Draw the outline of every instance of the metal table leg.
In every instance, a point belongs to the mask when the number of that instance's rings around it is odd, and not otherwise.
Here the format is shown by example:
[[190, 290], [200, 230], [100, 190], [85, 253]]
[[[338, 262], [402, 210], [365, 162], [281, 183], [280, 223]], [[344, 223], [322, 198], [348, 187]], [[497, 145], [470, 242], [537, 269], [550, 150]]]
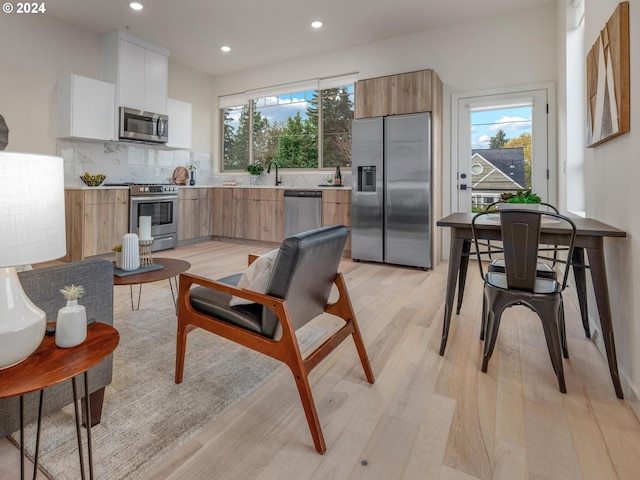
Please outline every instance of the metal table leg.
[[[172, 296], [173, 302], [175, 307], [176, 315], [177, 313], [177, 297], [176, 299], [179, 290], [178, 289], [178, 282], [177, 277], [173, 277], [173, 281], [172, 283], [172, 278], [167, 279], [169, 280]], [[174, 291], [174, 281], [175, 283], [175, 294]]]
[[38, 468], [39, 446], [40, 440], [41, 424], [42, 418], [43, 402], [44, 390], [40, 390], [39, 403], [36, 438], [36, 442], [34, 460], [34, 468], [33, 479], [35, 480], [37, 476]]
[[134, 309], [133, 290], [133, 285], [130, 285], [130, 295], [131, 307], [132, 311], [135, 310], [139, 310], [141, 295], [142, 284], [138, 284], [139, 288], [137, 303], [137, 305]]
[[[79, 456], [81, 475], [82, 480], [86, 479], [84, 463], [84, 458], [82, 446], [81, 427], [81, 416], [78, 405], [77, 386], [76, 377], [73, 377], [72, 380], [73, 396], [76, 425], [76, 430]], [[90, 421], [86, 423], [90, 424]]]
[[92, 445], [91, 426], [91, 404], [89, 396], [88, 376], [88, 372], [86, 370], [83, 375], [84, 375], [85, 395], [85, 400], [84, 402], [85, 408], [87, 437], [88, 463], [89, 461], [89, 476], [91, 480], [94, 478], [93, 473]]
[[20, 409], [20, 470], [20, 476], [21, 480], [24, 480], [24, 397], [22, 394], [19, 401]]
[[439, 356], [443, 356], [446, 347], [451, 319], [456, 288], [456, 282], [458, 278], [463, 250], [464, 250], [464, 243], [470, 241], [457, 238], [452, 233], [451, 241], [446, 290], [445, 307], [443, 323], [443, 330], [439, 352]]

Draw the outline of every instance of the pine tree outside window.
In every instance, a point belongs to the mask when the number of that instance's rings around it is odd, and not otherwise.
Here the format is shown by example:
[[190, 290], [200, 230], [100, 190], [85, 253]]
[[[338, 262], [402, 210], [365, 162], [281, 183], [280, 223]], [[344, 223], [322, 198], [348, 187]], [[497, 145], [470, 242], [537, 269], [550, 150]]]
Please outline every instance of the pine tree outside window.
[[227, 171], [244, 170], [249, 162], [266, 165], [273, 160], [282, 168], [316, 169], [321, 168], [333, 168], [337, 165], [349, 167], [351, 160], [351, 123], [353, 119], [354, 99], [354, 87], [349, 85], [321, 90], [309, 90], [263, 97], [248, 101], [247, 105], [230, 106], [222, 109], [223, 169]]

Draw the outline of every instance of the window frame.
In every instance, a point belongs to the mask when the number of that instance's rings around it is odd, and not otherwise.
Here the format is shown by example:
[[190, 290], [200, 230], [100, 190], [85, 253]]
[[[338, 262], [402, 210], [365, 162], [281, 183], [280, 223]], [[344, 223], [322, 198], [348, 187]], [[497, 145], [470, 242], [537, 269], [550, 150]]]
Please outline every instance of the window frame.
[[[283, 87], [269, 93], [267, 89], [254, 90], [245, 94], [232, 95], [219, 105], [220, 125], [220, 171], [224, 173], [235, 173], [244, 171], [244, 168], [231, 169], [226, 166], [227, 160], [225, 153], [226, 146], [225, 129], [228, 124], [225, 121], [225, 112], [234, 109], [242, 110], [245, 106], [248, 110], [248, 164], [256, 164], [255, 155], [254, 132], [255, 113], [261, 108], [256, 106], [259, 100], [269, 97], [277, 97], [305, 92], [305, 100], [308, 104], [309, 93], [318, 95], [317, 110], [318, 114], [316, 139], [317, 147], [317, 167], [291, 167], [283, 166], [282, 169], [302, 171], [332, 171], [336, 165], [325, 166], [324, 135], [324, 101], [326, 91], [337, 89], [345, 89], [350, 100], [351, 121], [355, 110], [355, 79], [350, 78], [342, 82], [326, 82], [320, 81], [318, 85], [302, 88], [300, 84], [293, 84], [288, 87]], [[263, 105], [263, 108], [281, 105], [277, 101], [275, 105]]]

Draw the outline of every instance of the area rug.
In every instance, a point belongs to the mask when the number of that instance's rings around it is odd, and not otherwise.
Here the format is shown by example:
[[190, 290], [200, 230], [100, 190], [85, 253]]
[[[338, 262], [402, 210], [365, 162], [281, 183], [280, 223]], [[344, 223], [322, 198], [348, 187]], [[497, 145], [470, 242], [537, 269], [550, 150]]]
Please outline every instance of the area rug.
[[[128, 287], [115, 287], [114, 325], [120, 333], [120, 343], [114, 354], [113, 381], [106, 390], [102, 421], [92, 429], [92, 436], [95, 478], [112, 480], [140, 479], [178, 447], [194, 437], [234, 405], [269, 379], [280, 369], [286, 367], [281, 363], [209, 333], [198, 330], [189, 333], [183, 383], [179, 385], [174, 384], [176, 321], [171, 293], [168, 289], [144, 284], [140, 310], [131, 311]], [[74, 480], [79, 478], [79, 469], [73, 407], [69, 406], [43, 419], [39, 460], [42, 470], [54, 480]], [[325, 331], [307, 325], [297, 333], [302, 350], [316, 343]], [[26, 446], [31, 457], [35, 438], [35, 425], [26, 428]]]

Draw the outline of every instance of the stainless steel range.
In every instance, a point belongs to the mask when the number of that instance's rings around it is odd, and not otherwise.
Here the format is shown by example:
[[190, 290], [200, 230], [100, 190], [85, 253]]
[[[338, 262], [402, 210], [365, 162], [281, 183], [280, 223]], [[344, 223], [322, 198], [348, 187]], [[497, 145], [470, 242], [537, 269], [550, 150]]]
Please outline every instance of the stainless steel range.
[[151, 250], [154, 251], [177, 248], [178, 186], [171, 184], [132, 184], [130, 188], [129, 232], [139, 234], [139, 216], [151, 216], [151, 235], [154, 239]]

